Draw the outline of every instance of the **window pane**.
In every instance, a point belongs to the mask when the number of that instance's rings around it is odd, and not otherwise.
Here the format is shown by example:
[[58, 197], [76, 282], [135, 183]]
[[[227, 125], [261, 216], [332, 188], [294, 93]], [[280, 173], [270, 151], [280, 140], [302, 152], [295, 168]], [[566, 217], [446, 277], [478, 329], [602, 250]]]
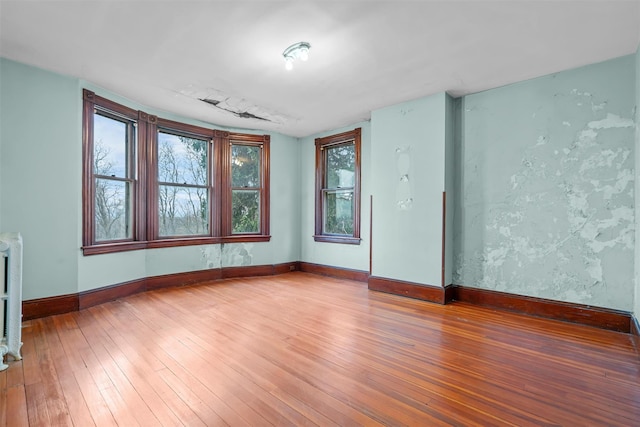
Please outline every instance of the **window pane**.
[[159, 185], [158, 207], [159, 215], [159, 236], [166, 236], [201, 235], [209, 234], [209, 226], [208, 222], [209, 214], [208, 192], [206, 188], [183, 187], [167, 185]]
[[95, 182], [95, 241], [102, 241], [127, 239], [132, 237], [131, 222], [131, 198], [130, 183], [128, 182], [97, 178]]
[[200, 185], [207, 185], [207, 155], [208, 141], [204, 140], [175, 135], [158, 131], [158, 180], [161, 182]]
[[123, 178], [128, 178], [128, 144], [127, 123], [107, 117], [95, 113], [94, 118], [94, 173], [100, 175], [113, 176]]
[[232, 233], [256, 233], [260, 232], [260, 195], [259, 191], [251, 190], [233, 190], [232, 195]]
[[323, 227], [325, 234], [332, 234], [352, 236], [354, 223], [353, 206], [353, 189], [346, 191], [324, 191], [324, 210]]
[[232, 145], [232, 187], [256, 188], [260, 187], [260, 171], [261, 149], [259, 146], [237, 145]]
[[355, 148], [354, 144], [349, 144], [326, 148], [326, 157], [327, 183], [326, 188], [338, 188], [353, 187], [355, 180]]

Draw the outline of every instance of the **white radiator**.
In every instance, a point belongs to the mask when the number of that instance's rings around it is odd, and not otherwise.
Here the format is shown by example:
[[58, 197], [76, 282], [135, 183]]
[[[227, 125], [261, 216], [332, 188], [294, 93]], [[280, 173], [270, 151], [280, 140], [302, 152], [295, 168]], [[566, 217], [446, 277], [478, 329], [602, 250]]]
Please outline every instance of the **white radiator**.
[[4, 363], [4, 355], [10, 355], [16, 360], [20, 360], [22, 316], [22, 239], [20, 233], [0, 233], [0, 371], [7, 369], [8, 365]]

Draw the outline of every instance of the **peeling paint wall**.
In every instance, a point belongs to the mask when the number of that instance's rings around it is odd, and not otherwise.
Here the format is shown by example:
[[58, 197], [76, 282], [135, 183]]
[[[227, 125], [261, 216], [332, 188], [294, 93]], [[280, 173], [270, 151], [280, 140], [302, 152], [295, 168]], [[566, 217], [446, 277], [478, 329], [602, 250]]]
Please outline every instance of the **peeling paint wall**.
[[459, 123], [456, 157], [458, 167], [455, 224], [455, 283], [519, 294], [625, 310], [632, 310], [634, 239], [634, 92], [634, 56], [628, 56], [464, 97], [457, 103]]

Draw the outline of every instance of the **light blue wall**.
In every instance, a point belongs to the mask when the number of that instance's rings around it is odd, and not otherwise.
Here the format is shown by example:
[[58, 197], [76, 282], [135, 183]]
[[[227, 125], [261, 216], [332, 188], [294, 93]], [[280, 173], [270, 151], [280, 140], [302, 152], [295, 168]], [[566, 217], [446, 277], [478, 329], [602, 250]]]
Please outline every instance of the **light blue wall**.
[[461, 102], [457, 159], [459, 182], [456, 217], [456, 268], [453, 281], [463, 285], [630, 311], [633, 307], [634, 201], [634, 91], [634, 56], [628, 56], [464, 97]]
[[455, 100], [447, 95], [445, 99], [445, 182], [446, 199], [445, 202], [445, 270], [443, 287], [453, 284], [454, 248], [454, 224], [455, 200], [455, 181], [456, 177], [455, 150], [456, 121], [455, 106]]
[[[252, 243], [194, 246], [136, 251], [103, 255], [83, 256], [81, 252], [81, 116], [82, 112], [81, 89], [86, 88], [124, 105], [166, 118], [218, 129], [222, 127], [179, 117], [142, 106], [83, 81], [59, 75], [4, 59], [0, 59], [1, 118], [0, 163], [1, 226], [3, 231], [20, 231], [24, 238], [24, 282], [23, 296], [24, 300], [79, 292], [150, 276], [226, 266], [275, 264], [299, 260], [300, 251], [299, 216], [299, 148], [297, 139], [271, 132], [271, 241], [267, 243]], [[235, 131], [261, 134], [266, 132], [229, 129]]]
[[2, 152], [0, 167], [0, 182], [2, 230], [22, 233], [24, 243], [23, 276], [23, 298], [28, 299], [76, 292], [79, 248], [77, 230], [79, 219], [78, 199], [81, 193], [81, 153], [80, 88], [77, 80], [41, 70], [0, 58], [1, 115], [0, 120], [0, 144]]
[[[270, 232], [272, 237], [270, 242], [224, 244], [220, 245], [204, 245], [134, 251], [126, 254], [93, 255], [86, 257], [79, 254], [79, 290], [83, 291], [143, 277], [224, 267], [254, 265], [266, 265], [297, 261], [300, 253], [299, 214], [299, 181], [295, 178], [298, 174], [299, 147], [296, 139], [276, 133], [271, 133], [270, 215]], [[209, 128], [225, 129], [233, 131], [261, 134], [265, 132], [242, 129], [230, 129], [152, 109], [127, 100], [86, 82], [82, 82], [82, 86], [91, 90], [100, 95], [132, 108], [139, 109], [161, 117]], [[119, 269], [114, 269], [112, 265], [120, 265]]]
[[635, 139], [635, 204], [635, 217], [636, 223], [635, 246], [635, 286], [634, 311], [636, 319], [640, 320], [640, 185], [637, 184], [640, 183], [640, 45], [635, 56], [635, 116], [636, 120]]
[[[370, 227], [370, 214], [371, 172], [370, 164], [371, 142], [371, 126], [369, 122], [361, 122], [353, 125], [309, 136], [299, 140], [300, 150], [300, 182], [301, 186], [300, 203], [301, 256], [300, 261], [326, 265], [343, 268], [365, 271], [369, 271]], [[315, 139], [352, 130], [358, 128], [362, 128], [361, 139], [361, 240], [359, 245], [342, 244], [323, 242], [315, 242], [313, 236], [315, 232]]]
[[[81, 255], [81, 89], [85, 87], [114, 101], [164, 117], [207, 127], [220, 127], [152, 110], [87, 83], [0, 58], [0, 230], [22, 232], [25, 242], [24, 300], [89, 290], [147, 276], [227, 266], [273, 264], [297, 260], [365, 271], [369, 270], [369, 195], [374, 194], [374, 234], [373, 275], [429, 285], [441, 285], [442, 191], [447, 191], [447, 238], [454, 234], [454, 245], [446, 244], [445, 282], [554, 299], [640, 312], [640, 278], [634, 287], [634, 207], [640, 199], [633, 194], [634, 162], [640, 162], [640, 130], [634, 134], [633, 106], [640, 103], [640, 53], [629, 56], [465, 97], [454, 102], [445, 93], [373, 111], [371, 120], [300, 139], [271, 133], [271, 243], [192, 246], [90, 256]], [[362, 127], [362, 245], [342, 245], [313, 242], [315, 138]], [[408, 170], [409, 181], [401, 184], [399, 170]], [[455, 257], [453, 276], [448, 261]], [[411, 197], [410, 207], [398, 205]], [[455, 130], [455, 153], [450, 144]]]
[[371, 156], [373, 200], [373, 225], [372, 240], [373, 244], [372, 271], [373, 276], [411, 282], [425, 285], [442, 286], [442, 194], [446, 188], [445, 181], [448, 96], [444, 92], [431, 96], [372, 111], [372, 152]]

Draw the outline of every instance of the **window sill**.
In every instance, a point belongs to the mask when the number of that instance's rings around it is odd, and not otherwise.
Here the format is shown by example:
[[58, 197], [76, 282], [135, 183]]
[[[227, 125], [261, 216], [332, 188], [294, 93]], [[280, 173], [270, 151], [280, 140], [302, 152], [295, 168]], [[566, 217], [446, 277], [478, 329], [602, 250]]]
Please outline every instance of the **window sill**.
[[343, 244], [360, 245], [361, 239], [357, 237], [346, 236], [342, 237], [343, 236], [321, 235], [313, 235], [315, 242], [319, 242], [336, 243]]
[[97, 255], [146, 249], [163, 248], [189, 246], [210, 244], [231, 243], [256, 242], [266, 242], [270, 241], [271, 235], [236, 235], [238, 236], [215, 237], [205, 237], [185, 238], [165, 239], [149, 241], [121, 242], [98, 244], [90, 246], [84, 246], [81, 248], [84, 256]]
[[256, 235], [248, 234], [246, 235], [235, 235], [222, 237], [221, 240], [222, 243], [231, 243], [252, 242], [269, 242], [271, 237], [270, 235]]
[[130, 242], [110, 243], [98, 244], [90, 246], [84, 246], [81, 248], [84, 256], [104, 254], [121, 252], [145, 249], [147, 248], [147, 242]]

